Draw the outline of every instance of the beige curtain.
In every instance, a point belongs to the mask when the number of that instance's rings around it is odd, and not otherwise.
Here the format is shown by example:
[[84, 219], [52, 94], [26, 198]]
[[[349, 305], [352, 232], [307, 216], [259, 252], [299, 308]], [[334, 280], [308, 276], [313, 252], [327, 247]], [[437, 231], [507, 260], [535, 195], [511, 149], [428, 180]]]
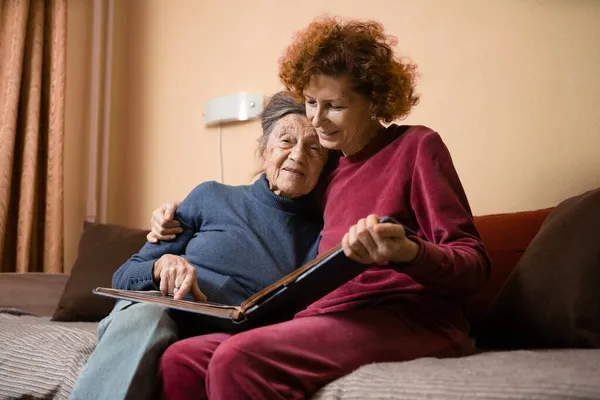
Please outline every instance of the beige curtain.
[[67, 8], [66, 0], [0, 0], [0, 253], [0, 272], [41, 272], [58, 273], [63, 272], [63, 151], [64, 129]]

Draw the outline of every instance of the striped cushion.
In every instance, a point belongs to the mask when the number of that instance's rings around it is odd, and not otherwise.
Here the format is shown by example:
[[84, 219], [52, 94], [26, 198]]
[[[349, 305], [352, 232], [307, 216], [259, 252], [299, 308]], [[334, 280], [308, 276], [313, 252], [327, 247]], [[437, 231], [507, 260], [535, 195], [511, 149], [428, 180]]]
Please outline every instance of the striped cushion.
[[96, 331], [97, 323], [64, 323], [50, 322], [48, 318], [24, 315], [16, 310], [0, 309], [0, 399], [28, 398], [33, 399], [67, 399], [79, 373], [96, 344]]
[[[472, 399], [501, 400], [520, 399], [600, 399], [600, 350], [546, 350], [538, 351], [491, 352], [457, 359], [438, 359], [428, 358], [402, 363], [384, 363], [367, 365], [323, 388], [312, 398], [320, 400], [345, 399], [379, 399], [410, 400], [433, 399], [439, 400]], [[14, 310], [0, 309], [0, 400], [20, 398], [39, 399], [68, 399], [78, 374], [96, 345], [96, 323], [66, 323], [51, 322], [46, 318], [22, 315]]]
[[428, 358], [402, 363], [383, 363], [364, 366], [350, 374], [329, 384], [316, 394], [313, 399], [323, 400], [344, 399], [383, 399], [406, 400], [434, 399], [438, 400], [475, 399], [482, 400], [507, 399], [600, 399], [600, 350], [568, 350], [490, 352], [457, 359], [438, 359]]

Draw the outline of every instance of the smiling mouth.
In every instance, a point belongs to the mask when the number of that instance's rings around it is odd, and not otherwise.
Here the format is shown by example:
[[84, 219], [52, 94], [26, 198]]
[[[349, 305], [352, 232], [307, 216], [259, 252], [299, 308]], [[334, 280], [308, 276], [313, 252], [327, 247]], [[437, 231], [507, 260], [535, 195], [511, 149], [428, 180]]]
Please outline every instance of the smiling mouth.
[[326, 132], [321, 131], [317, 133], [324, 136], [331, 136], [339, 132], [340, 131]]
[[300, 176], [304, 176], [304, 173], [302, 171], [291, 168], [283, 168], [283, 170]]

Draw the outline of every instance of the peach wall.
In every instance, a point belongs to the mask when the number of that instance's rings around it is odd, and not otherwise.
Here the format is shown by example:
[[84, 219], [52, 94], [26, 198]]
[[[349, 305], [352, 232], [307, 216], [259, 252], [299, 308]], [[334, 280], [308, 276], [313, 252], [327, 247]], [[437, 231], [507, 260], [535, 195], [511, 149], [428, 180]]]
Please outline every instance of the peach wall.
[[86, 213], [88, 142], [89, 104], [90, 57], [92, 13], [92, 2], [87, 0], [69, 0], [68, 5], [67, 63], [65, 128], [64, 169], [64, 259], [66, 272], [69, 272], [76, 258], [78, 243]]
[[[201, 111], [208, 98], [243, 90], [269, 94], [278, 90], [277, 61], [293, 33], [306, 25], [315, 16], [327, 12], [335, 15], [378, 19], [400, 40], [399, 52], [419, 64], [421, 76], [419, 88], [423, 100], [406, 122], [427, 125], [439, 131], [449, 147], [476, 215], [548, 207], [569, 196], [600, 185], [600, 60], [600, 1], [508, 1], [496, 2], [472, 0], [449, 1], [356, 1], [300, 2], [257, 0], [250, 2], [231, 1], [161, 0], [129, 1], [117, 1], [115, 28], [115, 55], [111, 133], [111, 155], [108, 221], [136, 227], [147, 227], [151, 210], [167, 199], [182, 199], [198, 182], [217, 179], [217, 130], [203, 126]], [[226, 184], [248, 184], [254, 167], [254, 147], [260, 129], [257, 122], [223, 127], [224, 174]]]

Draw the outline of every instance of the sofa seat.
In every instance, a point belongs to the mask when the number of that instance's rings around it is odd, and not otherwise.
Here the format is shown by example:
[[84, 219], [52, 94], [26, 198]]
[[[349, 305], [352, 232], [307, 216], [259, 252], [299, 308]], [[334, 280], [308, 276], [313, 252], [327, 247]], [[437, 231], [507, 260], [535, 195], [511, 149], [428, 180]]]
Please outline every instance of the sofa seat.
[[17, 399], [50, 399], [67, 400], [70, 393], [80, 372], [97, 343], [96, 332], [98, 323], [82, 322], [55, 322], [46, 317], [26, 315], [20, 310], [5, 308], [0, 308], [0, 400]]
[[366, 365], [350, 374], [331, 383], [319, 391], [313, 398], [321, 400], [346, 399], [381, 399], [410, 400], [433, 399], [437, 400], [476, 399], [480, 400], [539, 399], [549, 400], [566, 399], [600, 399], [600, 350], [564, 349], [530, 351], [524, 350], [513, 351], [485, 352], [467, 357], [452, 359], [441, 359], [427, 358], [401, 363], [382, 363]]

